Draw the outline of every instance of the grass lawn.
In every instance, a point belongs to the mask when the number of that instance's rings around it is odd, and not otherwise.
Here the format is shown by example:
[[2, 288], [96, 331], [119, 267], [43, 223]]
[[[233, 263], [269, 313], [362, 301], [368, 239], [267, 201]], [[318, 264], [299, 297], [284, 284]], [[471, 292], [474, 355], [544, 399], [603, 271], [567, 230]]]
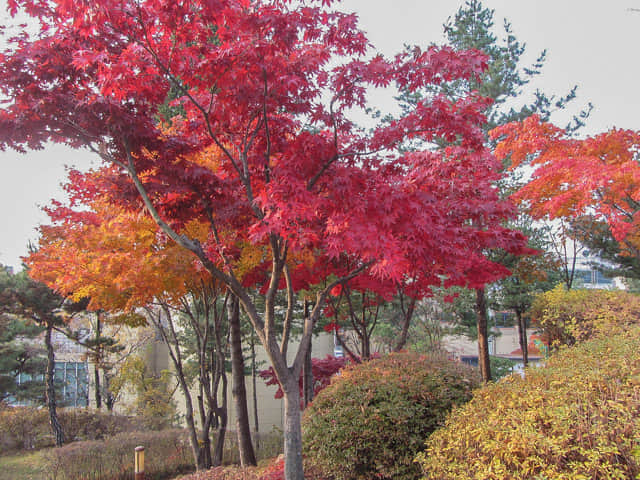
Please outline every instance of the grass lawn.
[[28, 454], [24, 452], [13, 455], [4, 455], [0, 456], [0, 480], [46, 480], [46, 475], [44, 467], [43, 455], [48, 450], [42, 450]]

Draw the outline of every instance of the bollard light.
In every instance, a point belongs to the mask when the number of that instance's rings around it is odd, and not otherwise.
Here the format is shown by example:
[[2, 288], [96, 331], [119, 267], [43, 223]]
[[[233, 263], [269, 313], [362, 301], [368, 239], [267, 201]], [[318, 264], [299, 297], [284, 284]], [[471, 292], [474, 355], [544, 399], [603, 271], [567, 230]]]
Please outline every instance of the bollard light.
[[139, 446], [135, 448], [135, 459], [134, 463], [135, 475], [135, 480], [144, 480], [144, 450], [145, 450], [144, 446]]

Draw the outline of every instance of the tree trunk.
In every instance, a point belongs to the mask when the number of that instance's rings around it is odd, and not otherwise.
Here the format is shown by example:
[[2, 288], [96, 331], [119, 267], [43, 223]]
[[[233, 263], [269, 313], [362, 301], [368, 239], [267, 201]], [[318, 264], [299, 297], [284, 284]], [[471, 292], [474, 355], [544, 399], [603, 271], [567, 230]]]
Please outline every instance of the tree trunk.
[[398, 341], [392, 351], [397, 352], [401, 351], [405, 347], [408, 337], [408, 332], [415, 308], [416, 303], [416, 299], [414, 297], [410, 297], [409, 304], [405, 310], [404, 305], [401, 296], [401, 310], [403, 315], [402, 322], [401, 333], [399, 337]]
[[283, 384], [284, 400], [284, 447], [285, 469], [285, 480], [304, 480], [302, 453], [301, 416], [300, 401], [300, 395], [298, 379], [289, 374], [288, 381]]
[[99, 311], [96, 315], [96, 326], [95, 331], [96, 349], [94, 368], [95, 394], [96, 409], [101, 409], [102, 401], [102, 395], [100, 381], [99, 369], [99, 365], [102, 359], [101, 328], [100, 314]]
[[303, 407], [306, 409], [313, 399], [314, 393], [314, 380], [312, 368], [312, 357], [311, 346], [305, 357], [305, 360], [303, 366]]
[[[201, 442], [199, 452], [199, 457], [197, 463], [199, 465], [198, 469], [207, 469], [213, 466], [219, 466], [221, 463], [221, 461], [216, 465], [215, 460], [215, 453], [212, 458], [211, 447], [210, 429], [208, 428], [202, 432], [201, 437]], [[220, 457], [222, 456], [220, 452]]]
[[[221, 466], [223, 461], [224, 445], [228, 423], [228, 385], [225, 368], [225, 357], [222, 350], [219, 338], [216, 341], [217, 346], [216, 351], [217, 360], [215, 377], [219, 379], [214, 382], [215, 386], [213, 389], [214, 394], [217, 397], [212, 398], [214, 405], [212, 412], [216, 417], [217, 430], [216, 431], [216, 441], [213, 456], [213, 466]], [[218, 380], [222, 383], [221, 399], [222, 405], [218, 405], [217, 391], [218, 393]]]
[[[170, 312], [167, 307], [163, 306], [163, 310], [166, 314], [168, 326], [172, 336], [172, 342], [169, 339], [159, 313], [157, 315], [151, 310], [147, 310], [149, 317], [160, 334], [168, 348], [170, 357], [174, 366], [179, 385], [183, 393], [185, 400], [185, 419], [188, 429], [188, 434], [195, 463], [197, 470], [207, 469], [211, 467], [211, 464], [205, 464], [207, 457], [210, 459], [210, 453], [207, 455], [201, 453], [201, 448], [198, 441], [198, 434], [194, 419], [194, 413], [192, 397], [185, 377], [180, 350], [177, 346], [177, 338]], [[173, 344], [176, 350], [172, 349]]]
[[[197, 430], [194, 420], [194, 415], [192, 399], [184, 375], [181, 368], [177, 368], [176, 372], [185, 400], [185, 418], [187, 425], [190, 442], [197, 470], [207, 469], [211, 467], [211, 455], [203, 453], [199, 444]], [[207, 456], [209, 462], [207, 464]]]
[[95, 396], [94, 394], [95, 399], [96, 409], [101, 409], [102, 402], [101, 393], [100, 379], [99, 370], [97, 363], [94, 363], [94, 378]]
[[257, 367], [256, 362], [255, 341], [252, 335], [251, 342], [251, 352], [252, 388], [253, 388], [252, 395], [253, 404], [254, 424], [255, 442], [256, 450], [260, 448], [259, 420], [258, 404], [257, 393]]
[[[215, 467], [222, 465], [223, 461], [224, 446], [228, 422], [227, 407], [227, 384], [226, 377], [223, 381], [223, 390], [222, 394], [224, 405], [217, 411], [218, 419], [218, 427], [216, 431], [216, 441], [212, 459], [210, 458], [211, 465]], [[209, 453], [210, 451], [210, 444], [209, 446]], [[224, 368], [223, 364], [222, 368]], [[208, 431], [207, 436], [208, 438]]]
[[476, 290], [476, 311], [477, 319], [478, 341], [478, 363], [483, 381], [488, 382], [492, 380], [490, 365], [488, 341], [488, 325], [486, 300], [484, 287]]
[[[312, 368], [312, 345], [310, 345], [304, 360], [303, 369], [303, 407], [306, 409], [313, 399], [314, 393], [314, 380]], [[304, 306], [304, 313], [306, 319], [309, 315], [309, 304], [305, 299]]]
[[45, 341], [47, 352], [47, 366], [45, 378], [46, 384], [46, 388], [45, 392], [47, 405], [49, 412], [50, 425], [54, 434], [56, 446], [60, 447], [64, 444], [65, 438], [63, 429], [58, 419], [56, 407], [56, 400], [54, 382], [55, 356], [52, 341], [53, 324], [47, 321], [45, 337]]
[[369, 361], [371, 356], [370, 339], [367, 333], [366, 325], [362, 325], [363, 332], [360, 337], [361, 341], [361, 357], [363, 361]]
[[112, 412], [114, 407], [115, 399], [110, 389], [110, 379], [109, 375], [106, 370], [103, 370], [103, 375], [102, 390], [104, 394], [105, 403], [108, 411]]
[[527, 367], [528, 365], [528, 348], [527, 333], [526, 320], [523, 316], [521, 312], [517, 309], [516, 314], [518, 326], [519, 340], [520, 347], [522, 352], [522, 357], [524, 366]]
[[231, 299], [229, 311], [229, 319], [231, 334], [231, 354], [232, 376], [232, 394], [236, 416], [236, 426], [241, 465], [244, 466], [253, 466], [257, 465], [251, 437], [250, 424], [247, 403], [247, 396], [245, 383], [244, 366], [244, 361], [242, 351], [240, 318], [239, 311], [239, 302], [235, 296]]

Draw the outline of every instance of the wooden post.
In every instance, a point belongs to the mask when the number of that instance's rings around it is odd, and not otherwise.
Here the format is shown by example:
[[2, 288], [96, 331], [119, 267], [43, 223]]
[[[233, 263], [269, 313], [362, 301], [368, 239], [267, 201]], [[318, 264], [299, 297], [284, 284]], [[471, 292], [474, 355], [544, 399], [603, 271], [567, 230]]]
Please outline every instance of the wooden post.
[[144, 450], [145, 450], [144, 446], [139, 446], [135, 448], [135, 459], [134, 464], [135, 475], [134, 480], [144, 480], [145, 476], [144, 475]]

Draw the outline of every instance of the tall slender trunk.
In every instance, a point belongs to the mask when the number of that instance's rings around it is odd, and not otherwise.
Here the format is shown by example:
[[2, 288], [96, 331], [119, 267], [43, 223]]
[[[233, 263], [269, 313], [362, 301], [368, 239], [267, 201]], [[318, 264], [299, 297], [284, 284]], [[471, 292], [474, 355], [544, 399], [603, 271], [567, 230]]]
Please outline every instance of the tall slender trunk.
[[[303, 365], [303, 407], [306, 409], [313, 399], [314, 393], [314, 380], [312, 368], [312, 346], [310, 343]], [[309, 315], [309, 303], [305, 299], [304, 306], [304, 313], [306, 319]]]
[[527, 333], [526, 320], [520, 311], [516, 310], [517, 323], [518, 325], [519, 342], [522, 353], [522, 357], [524, 366], [528, 366], [528, 348]]
[[[199, 466], [198, 468], [207, 469], [213, 466], [217, 466], [221, 465], [222, 459], [216, 465], [215, 459], [215, 455], [212, 456], [210, 429], [208, 426], [207, 428], [203, 429], [200, 435], [200, 442], [199, 457], [197, 462]], [[222, 456], [220, 452], [220, 457]]]
[[95, 396], [94, 394], [95, 399], [96, 409], [101, 409], [102, 404], [101, 399], [101, 390], [100, 379], [99, 368], [96, 362], [94, 365], [94, 378]]
[[[218, 466], [222, 465], [225, 439], [228, 425], [228, 382], [225, 368], [226, 360], [219, 330], [220, 326], [218, 317], [214, 330], [215, 332], [215, 352], [211, 352], [212, 362], [215, 358], [215, 365], [212, 367], [214, 371], [214, 376], [213, 387], [210, 389], [211, 393], [210, 404], [214, 408], [210, 408], [210, 414], [216, 418], [216, 441], [213, 454], [213, 466]], [[221, 383], [221, 398], [218, 397], [218, 392], [220, 388]]]
[[360, 337], [361, 341], [361, 357], [364, 362], [370, 360], [371, 356], [370, 339], [368, 335], [366, 325], [362, 325], [362, 330], [363, 332]]
[[57, 415], [55, 390], [54, 383], [55, 356], [52, 341], [53, 324], [49, 321], [46, 325], [45, 341], [47, 353], [47, 363], [45, 379], [46, 383], [46, 388], [45, 392], [47, 405], [49, 412], [50, 425], [54, 434], [56, 446], [63, 446], [65, 439], [64, 432]]
[[101, 354], [101, 328], [100, 313], [98, 312], [97, 314], [95, 334], [96, 344], [96, 348], [94, 368], [95, 397], [96, 409], [101, 409], [102, 403], [102, 395], [100, 382], [99, 367], [102, 355]]
[[260, 449], [259, 418], [258, 406], [257, 389], [257, 370], [255, 344], [255, 339], [252, 332], [251, 341], [251, 360], [252, 382], [252, 395], [253, 405], [254, 423], [255, 443], [256, 449]]
[[311, 346], [309, 350], [305, 356], [303, 367], [303, 407], [306, 409], [313, 399], [314, 395], [314, 380], [312, 368], [312, 357]]
[[115, 399], [110, 389], [110, 379], [109, 375], [105, 369], [103, 369], [103, 375], [102, 390], [104, 393], [105, 402], [108, 412], [112, 412], [114, 407]]
[[[179, 383], [185, 399], [185, 418], [188, 428], [188, 433], [193, 455], [195, 460], [197, 470], [207, 469], [211, 467], [210, 460], [210, 454], [208, 455], [202, 452], [204, 445], [201, 447], [198, 440], [197, 430], [194, 419], [194, 413], [192, 399], [182, 368], [174, 363]], [[207, 456], [210, 462], [207, 465]]]
[[477, 320], [478, 342], [478, 362], [482, 378], [484, 382], [488, 382], [492, 380], [490, 364], [488, 341], [488, 324], [486, 298], [484, 288], [476, 289], [476, 312]]
[[283, 384], [284, 400], [284, 447], [285, 469], [285, 480], [304, 480], [302, 453], [301, 416], [300, 399], [300, 395], [298, 379], [293, 377], [293, 375], [289, 375], [288, 381]]
[[206, 460], [210, 455], [202, 454], [198, 439], [198, 435], [194, 417], [194, 411], [191, 393], [184, 374], [182, 358], [173, 322], [168, 307], [163, 306], [163, 310], [167, 318], [168, 328], [171, 334], [171, 340], [169, 339], [166, 328], [163, 324], [160, 313], [153, 312], [151, 309], [147, 309], [149, 317], [167, 345], [170, 357], [174, 366], [179, 385], [183, 393], [185, 401], [185, 419], [188, 429], [188, 435], [193, 455], [197, 470], [207, 469], [211, 467], [211, 464], [205, 464]]
[[203, 389], [202, 382], [201, 381], [199, 387], [200, 393], [197, 397], [199, 414], [200, 416], [200, 425], [201, 427], [199, 444], [200, 448], [199, 453], [199, 457], [197, 463], [203, 465], [215, 466], [212, 459], [211, 450], [211, 445], [210, 432], [212, 421], [212, 413], [209, 409], [207, 413], [205, 406], [205, 402], [203, 394]]
[[234, 295], [229, 304], [229, 321], [231, 333], [231, 354], [232, 376], [232, 394], [236, 415], [236, 425], [241, 465], [244, 466], [254, 466], [257, 464], [254, 450], [251, 438], [250, 423], [247, 404], [247, 396], [245, 383], [244, 366], [244, 361], [242, 351], [242, 347], [241, 330], [238, 299]]
[[403, 298], [405, 297], [401, 295], [400, 299], [401, 309], [403, 317], [402, 320], [401, 332], [397, 342], [395, 346], [392, 351], [397, 352], [401, 351], [405, 347], [408, 337], [408, 333], [411, 322], [415, 308], [416, 303], [416, 299], [414, 297], [410, 297], [409, 304], [405, 310]]
[[[212, 460], [212, 466], [218, 466], [222, 465], [223, 460], [224, 446], [228, 424], [227, 401], [227, 380], [226, 375], [223, 375], [222, 380], [222, 400], [224, 403], [221, 408], [216, 408], [216, 414], [218, 417], [218, 426], [216, 432], [216, 442], [214, 448]], [[224, 363], [219, 367], [224, 369]]]

